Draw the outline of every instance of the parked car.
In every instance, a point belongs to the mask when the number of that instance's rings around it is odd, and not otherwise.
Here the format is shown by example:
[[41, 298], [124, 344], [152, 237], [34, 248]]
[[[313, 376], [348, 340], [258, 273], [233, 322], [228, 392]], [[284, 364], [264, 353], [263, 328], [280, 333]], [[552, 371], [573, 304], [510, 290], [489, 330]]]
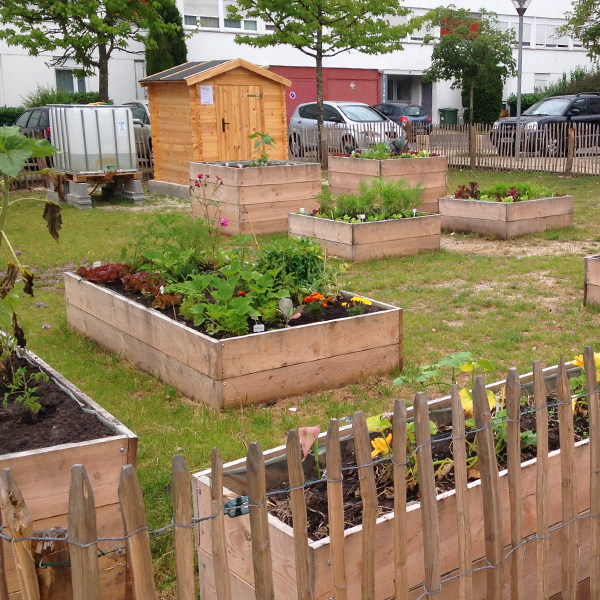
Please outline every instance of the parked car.
[[[568, 146], [568, 127], [576, 128], [576, 147], [588, 147], [597, 146], [600, 128], [600, 93], [580, 93], [575, 95], [557, 95], [540, 100], [523, 112], [521, 118], [521, 141], [520, 148], [522, 152], [537, 151], [547, 156], [564, 155]], [[495, 122], [490, 133], [490, 139], [502, 155], [514, 155], [516, 139], [516, 117], [506, 117]], [[580, 127], [586, 124], [597, 127]]]
[[419, 134], [429, 135], [431, 130], [431, 116], [428, 116], [425, 110], [419, 105], [401, 102], [387, 102], [375, 105], [372, 107], [380, 112], [389, 119], [403, 126], [410, 124], [414, 133]]
[[123, 104], [131, 108], [133, 117], [134, 131], [135, 138], [138, 145], [138, 154], [143, 155], [152, 150], [152, 143], [150, 117], [149, 103], [146, 101], [131, 101]]
[[18, 127], [23, 134], [27, 135], [42, 134], [48, 139], [50, 139], [49, 106], [26, 109], [13, 124]]
[[[399, 137], [404, 136], [404, 129], [364, 103], [345, 101], [324, 101], [324, 126], [329, 129], [329, 149], [347, 153], [358, 148], [366, 148], [374, 144]], [[305, 151], [316, 148], [317, 102], [312, 102], [298, 105], [292, 114], [288, 128], [288, 138], [290, 154], [297, 157], [304, 155]]]

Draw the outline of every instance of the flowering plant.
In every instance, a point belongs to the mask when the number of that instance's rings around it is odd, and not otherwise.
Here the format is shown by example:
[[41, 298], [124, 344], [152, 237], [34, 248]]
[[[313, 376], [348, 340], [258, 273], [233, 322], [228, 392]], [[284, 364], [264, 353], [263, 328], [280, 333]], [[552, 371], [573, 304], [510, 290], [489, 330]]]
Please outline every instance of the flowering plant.
[[354, 316], [364, 313], [365, 307], [373, 305], [371, 301], [365, 298], [355, 296], [350, 299], [350, 302], [342, 302], [341, 305], [346, 308], [349, 315]]
[[217, 248], [220, 234], [219, 227], [223, 228], [228, 226], [229, 222], [226, 218], [220, 217], [220, 208], [219, 191], [223, 184], [222, 179], [218, 176], [215, 177], [215, 181], [211, 181], [210, 175], [206, 174], [200, 173], [192, 185], [190, 185], [190, 194], [194, 196], [200, 208], [201, 214], [201, 218], [205, 224], [209, 234], [210, 245], [212, 257], [211, 263], [214, 270], [217, 268]]
[[[588, 392], [586, 382], [584, 359], [583, 355], [577, 355], [571, 362], [575, 365], [581, 368], [582, 373], [581, 376], [569, 379], [571, 389], [574, 393], [572, 397], [572, 405], [573, 413], [579, 413], [587, 416], [589, 400], [589, 396], [585, 395]], [[600, 353], [594, 353], [594, 360], [596, 372], [596, 380], [600, 385]]]
[[314, 292], [309, 295], [303, 298], [302, 302], [306, 307], [306, 312], [311, 313], [317, 315], [321, 313], [323, 309], [327, 307], [328, 303], [331, 302], [331, 297], [324, 297], [324, 295], [318, 292]]

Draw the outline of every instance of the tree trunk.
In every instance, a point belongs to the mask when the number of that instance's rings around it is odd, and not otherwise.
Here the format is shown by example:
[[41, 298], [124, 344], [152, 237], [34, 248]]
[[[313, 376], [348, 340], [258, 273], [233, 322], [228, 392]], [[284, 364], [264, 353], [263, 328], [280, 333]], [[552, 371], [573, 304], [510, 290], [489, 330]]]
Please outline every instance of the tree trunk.
[[[325, 153], [328, 153], [328, 147], [323, 147], [322, 139], [323, 127], [323, 118], [324, 114], [323, 103], [323, 75], [322, 70], [323, 54], [322, 33], [322, 29], [319, 29], [316, 33], [316, 71], [317, 93], [317, 131], [318, 155], [323, 163]], [[320, 4], [319, 6], [319, 13], [320, 11]]]
[[108, 64], [109, 56], [107, 50], [106, 44], [99, 44], [98, 48], [99, 52], [98, 71], [99, 69], [99, 102], [108, 102], [109, 98], [108, 77]]
[[473, 121], [474, 99], [474, 95], [475, 77], [472, 77], [470, 84], [469, 114], [469, 125], [468, 129], [469, 143], [470, 167], [472, 171], [476, 168], [475, 159], [475, 146], [473, 136]]

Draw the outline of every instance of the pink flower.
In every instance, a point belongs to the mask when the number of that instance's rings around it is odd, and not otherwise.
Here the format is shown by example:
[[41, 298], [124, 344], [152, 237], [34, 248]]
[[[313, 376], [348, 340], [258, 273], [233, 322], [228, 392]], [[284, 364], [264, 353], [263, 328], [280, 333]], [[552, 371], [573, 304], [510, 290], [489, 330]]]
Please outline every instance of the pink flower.
[[49, 329], [51, 328], [50, 324], [46, 323], [45, 322], [42, 326], [43, 329]]
[[216, 176], [216, 179], [221, 182], [222, 182], [222, 179], [218, 176]]
[[200, 175], [199, 173], [197, 179], [199, 180], [203, 179], [204, 175], [201, 173]]
[[198, 187], [199, 189], [200, 185], [198, 181], [197, 180], [195, 183], [195, 187]]
[[227, 219], [225, 218], [220, 218], [219, 220], [219, 224], [223, 227], [227, 227], [229, 223]]

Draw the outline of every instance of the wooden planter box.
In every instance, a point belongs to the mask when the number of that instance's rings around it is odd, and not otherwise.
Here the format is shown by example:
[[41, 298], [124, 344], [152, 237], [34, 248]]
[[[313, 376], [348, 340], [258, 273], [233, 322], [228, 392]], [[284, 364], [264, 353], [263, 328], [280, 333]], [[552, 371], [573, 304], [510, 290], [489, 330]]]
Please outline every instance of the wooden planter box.
[[[0, 455], [0, 470], [9, 467], [19, 486], [33, 520], [35, 530], [45, 530], [55, 526], [67, 526], [67, 520], [71, 467], [75, 464], [83, 464], [93, 485], [99, 537], [122, 537], [124, 532], [118, 497], [118, 488], [122, 467], [127, 464], [136, 465], [137, 437], [114, 417], [34, 354], [27, 353], [43, 368], [87, 408], [96, 412], [104, 423], [114, 431], [114, 436], [90, 441], [64, 444], [52, 447]], [[99, 558], [101, 584], [103, 591], [103, 600], [125, 600], [127, 595], [126, 582], [128, 578], [126, 552], [113, 552]], [[3, 540], [8, 590], [10, 599], [20, 600], [19, 583], [11, 546]], [[123, 547], [124, 542], [100, 542], [99, 549], [106, 552]], [[3, 514], [4, 534], [9, 534]]]
[[600, 305], [600, 254], [585, 257], [585, 270], [584, 293], [584, 305]]
[[[192, 186], [199, 173], [210, 176], [210, 181], [215, 183], [217, 175], [223, 182], [216, 198], [220, 200], [220, 216], [228, 219], [229, 225], [222, 229], [223, 233], [231, 235], [242, 234], [266, 234], [287, 231], [288, 225], [287, 218], [289, 213], [304, 208], [308, 211], [318, 207], [315, 196], [321, 193], [321, 169], [319, 164], [284, 162], [272, 166], [239, 168], [226, 165], [239, 164], [249, 164], [249, 160], [233, 163], [221, 163], [193, 162], [189, 164], [189, 175]], [[192, 214], [196, 216], [203, 215], [199, 205], [192, 192], [191, 196]]]
[[552, 227], [564, 227], [573, 224], [573, 196], [542, 198], [510, 203], [487, 201], [457, 199], [449, 197], [439, 199], [439, 211], [442, 216], [442, 228], [460, 232], [475, 233], [486, 236], [496, 236], [501, 239], [506, 239], [526, 235], [533, 232], [540, 232]]
[[289, 214], [289, 232], [292, 236], [316, 238], [322, 246], [330, 253], [341, 258], [357, 261], [393, 256], [406, 256], [424, 251], [439, 250], [441, 235], [441, 215], [431, 215], [412, 218], [360, 223], [349, 223], [299, 214]]
[[385, 180], [405, 178], [412, 187], [421, 182], [426, 189], [423, 195], [423, 201], [419, 208], [421, 212], [438, 213], [438, 199], [447, 194], [447, 157], [427, 157], [421, 158], [377, 160], [330, 156], [328, 165], [329, 173], [329, 191], [335, 194], [358, 192], [358, 183], [366, 177], [377, 177], [382, 176]]
[[[254, 598], [254, 584], [249, 515], [234, 518], [225, 518], [225, 525], [232, 594], [235, 598]], [[268, 519], [273, 565], [275, 600], [297, 600], [293, 529], [269, 513]], [[375, 567], [376, 600], [383, 600], [394, 597], [394, 512], [377, 518]], [[441, 573], [451, 576], [458, 566], [457, 513], [455, 491], [449, 491], [437, 496], [441, 555]], [[423, 537], [420, 503], [415, 502], [407, 506], [407, 549], [410, 598], [414, 600], [422, 595], [424, 582]], [[329, 600], [333, 595], [329, 537], [316, 541], [309, 541], [312, 582], [316, 600]], [[345, 531], [345, 561], [349, 600], [361, 600], [362, 526], [358, 525]], [[474, 569], [485, 566], [485, 548], [481, 484], [480, 480], [469, 483], [469, 505]], [[535, 534], [536, 527], [536, 458], [522, 463], [523, 517], [523, 537]], [[197, 537], [201, 579], [205, 600], [216, 599], [211, 544], [211, 520], [199, 524], [200, 533]], [[585, 440], [575, 444], [579, 513], [589, 508], [589, 442]], [[245, 458], [224, 465], [224, 501], [247, 494]], [[195, 517], [203, 517], [211, 514], [210, 470], [193, 475]], [[552, 596], [561, 590], [561, 529], [550, 534], [550, 577], [549, 592]], [[287, 481], [286, 448], [282, 446], [264, 452], [267, 480]], [[536, 593], [536, 543], [525, 543], [523, 598], [534, 598]], [[507, 471], [500, 471], [500, 490], [504, 544], [510, 547], [510, 511]], [[584, 519], [579, 526], [580, 557], [579, 578], [583, 582], [589, 575], [590, 526]], [[550, 452], [547, 472], [549, 489], [561, 490], [560, 451]], [[473, 572], [473, 600], [486, 600], [486, 569]], [[561, 522], [561, 493], [549, 496], [548, 519], [551, 524]], [[458, 598], [458, 579], [443, 585], [439, 598], [449, 600]], [[341, 443], [352, 443], [352, 427], [340, 428]], [[450, 403], [449, 397], [430, 402], [432, 409], [446, 409]], [[552, 388], [556, 367], [544, 369], [548, 388]], [[504, 597], [510, 598], [510, 575], [505, 566]], [[506, 382], [502, 381], [485, 387], [498, 393]], [[521, 376], [522, 385], [532, 381], [532, 373]], [[327, 436], [324, 432], [319, 438], [324, 445]]]
[[65, 273], [65, 286], [68, 322], [70, 326], [111, 351], [120, 354], [143, 370], [157, 376], [189, 397], [217, 409], [235, 405], [259, 403], [321, 389], [331, 389], [361, 380], [364, 375], [370, 375], [402, 365], [403, 348], [402, 309], [374, 301], [384, 311], [220, 340], [212, 338], [107, 289], [90, 283], [72, 273]]

